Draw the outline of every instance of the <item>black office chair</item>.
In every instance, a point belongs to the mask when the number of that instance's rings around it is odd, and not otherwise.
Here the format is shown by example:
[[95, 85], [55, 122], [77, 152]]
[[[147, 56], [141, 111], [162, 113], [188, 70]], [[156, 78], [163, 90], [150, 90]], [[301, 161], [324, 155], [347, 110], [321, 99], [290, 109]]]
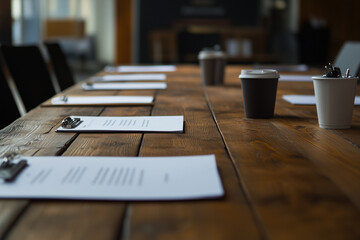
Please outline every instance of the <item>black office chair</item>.
[[1, 48], [2, 53], [10, 73], [16, 85], [23, 102], [26, 110], [28, 111], [34, 108], [46, 100], [55, 95], [55, 90], [46, 64], [38, 46], [17, 46], [3, 45]]
[[1, 129], [7, 126], [15, 120], [20, 117], [20, 114], [18, 110], [17, 106], [10, 89], [6, 80], [5, 75], [3, 71], [1, 61], [0, 62], [0, 110], [2, 114], [1, 113], [0, 122], [0, 129]]
[[75, 83], [72, 72], [70, 68], [66, 59], [66, 57], [63, 52], [60, 45], [56, 42], [47, 42], [43, 44], [46, 46], [54, 72], [59, 84], [60, 88], [62, 91], [67, 88], [71, 86]]

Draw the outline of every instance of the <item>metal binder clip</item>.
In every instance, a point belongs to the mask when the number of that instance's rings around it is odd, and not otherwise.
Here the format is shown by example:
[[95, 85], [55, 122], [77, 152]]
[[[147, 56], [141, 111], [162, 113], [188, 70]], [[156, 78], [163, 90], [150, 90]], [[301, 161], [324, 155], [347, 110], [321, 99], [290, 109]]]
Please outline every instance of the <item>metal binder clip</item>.
[[64, 95], [59, 99], [65, 103], [68, 101], [68, 97], [65, 95]]
[[8, 155], [7, 155], [5, 160], [1, 163], [0, 168], [0, 178], [3, 179], [8, 182], [14, 181], [16, 178], [27, 165], [28, 167], [27, 161], [23, 159], [16, 163], [13, 163], [13, 160], [19, 158], [19, 155], [13, 153]]
[[333, 67], [331, 63], [329, 63], [328, 66], [325, 66], [325, 72], [324, 77], [337, 78], [342, 76], [341, 73], [341, 71], [339, 67]]
[[62, 127], [67, 129], [71, 129], [75, 128], [83, 122], [80, 118], [74, 118], [68, 117], [63, 120], [61, 125]]

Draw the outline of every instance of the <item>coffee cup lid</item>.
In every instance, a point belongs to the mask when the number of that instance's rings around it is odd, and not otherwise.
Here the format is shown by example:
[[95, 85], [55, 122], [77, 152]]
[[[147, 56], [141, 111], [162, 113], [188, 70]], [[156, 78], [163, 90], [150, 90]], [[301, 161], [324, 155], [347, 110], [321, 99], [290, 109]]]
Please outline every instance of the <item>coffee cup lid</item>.
[[313, 76], [312, 79], [315, 80], [340, 80], [338, 79], [346, 80], [350, 80], [357, 79], [358, 81], [359, 77], [352, 77], [354, 76], [348, 77], [331, 77], [317, 76]]
[[198, 59], [209, 59], [220, 58], [224, 58], [226, 57], [224, 52], [223, 51], [208, 49], [200, 51], [199, 56], [198, 54]]
[[249, 70], [242, 70], [240, 76], [239, 74], [239, 78], [244, 78], [261, 79], [270, 79], [279, 78], [279, 74], [276, 70], [270, 69], [253, 69]]

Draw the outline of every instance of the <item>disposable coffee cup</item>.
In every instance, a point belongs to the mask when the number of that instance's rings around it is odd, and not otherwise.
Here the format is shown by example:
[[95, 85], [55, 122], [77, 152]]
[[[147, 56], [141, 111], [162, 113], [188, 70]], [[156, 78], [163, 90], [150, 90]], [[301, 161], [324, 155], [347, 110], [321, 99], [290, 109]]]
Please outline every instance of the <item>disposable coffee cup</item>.
[[345, 129], [351, 127], [352, 117], [354, 102], [356, 91], [356, 86], [358, 77], [347, 77], [333, 78], [318, 76], [320, 77], [313, 77], [314, 91], [315, 93], [318, 121], [320, 128], [333, 129]]
[[244, 104], [245, 114], [247, 118], [274, 118], [274, 113], [276, 97], [279, 75], [276, 70], [268, 69], [258, 69], [256, 70], [242, 70], [239, 76], [241, 80], [241, 84], [243, 95], [243, 100]]
[[202, 81], [204, 85], [219, 85], [223, 84], [224, 80], [224, 74], [226, 62], [226, 56], [223, 52], [219, 50], [209, 49], [205, 49], [199, 53], [198, 57], [200, 64], [201, 71]]

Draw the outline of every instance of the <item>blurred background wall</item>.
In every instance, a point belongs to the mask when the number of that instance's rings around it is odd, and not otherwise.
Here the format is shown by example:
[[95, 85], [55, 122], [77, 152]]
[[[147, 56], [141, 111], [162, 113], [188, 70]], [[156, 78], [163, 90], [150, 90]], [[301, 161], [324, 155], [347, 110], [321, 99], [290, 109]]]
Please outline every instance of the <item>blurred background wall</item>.
[[340, 3], [334, 0], [182, 0], [175, 1], [160, 0], [1, 0], [0, 4], [0, 43], [29, 44], [52, 40], [59, 41], [74, 64], [78, 64], [84, 68], [91, 65], [149, 63], [194, 63], [198, 52], [203, 48], [218, 45], [229, 54], [229, 63], [249, 64], [264, 63], [272, 63], [289, 64], [304, 63], [312, 65], [322, 65], [333, 60], [343, 43], [350, 40], [360, 41], [359, 18], [357, 14], [360, 4], [358, 0], [344, 0]]

